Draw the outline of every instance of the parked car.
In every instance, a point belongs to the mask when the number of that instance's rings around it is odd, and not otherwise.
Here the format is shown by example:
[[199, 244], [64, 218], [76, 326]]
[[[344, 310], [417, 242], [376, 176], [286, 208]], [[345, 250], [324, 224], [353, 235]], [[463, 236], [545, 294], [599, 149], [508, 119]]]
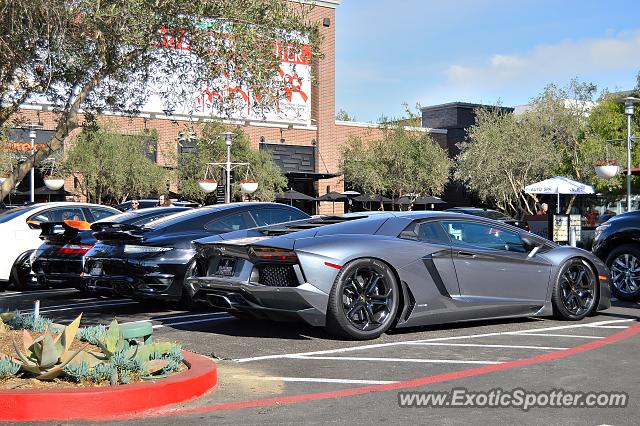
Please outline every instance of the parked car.
[[640, 300], [640, 211], [634, 211], [614, 216], [596, 228], [592, 248], [592, 252], [606, 263], [611, 271], [612, 285], [612, 291], [617, 298], [625, 300]]
[[446, 211], [468, 214], [482, 217], [486, 218], [500, 221], [517, 227], [529, 231], [530, 227], [527, 221], [522, 220], [518, 220], [505, 214], [500, 211], [482, 208], [466, 207], [455, 207], [445, 210]]
[[111, 207], [85, 203], [69, 202], [53, 202], [51, 203], [41, 203], [15, 208], [0, 212], [0, 240], [3, 244], [0, 248], [0, 284], [7, 285], [11, 282], [17, 289], [26, 289], [35, 284], [31, 275], [30, 257], [34, 250], [41, 245], [40, 234], [40, 224], [50, 222], [61, 222], [65, 220], [77, 220], [91, 222], [119, 213], [119, 211]]
[[[44, 242], [32, 255], [31, 267], [39, 287], [56, 286], [69, 286], [84, 290], [83, 280], [81, 274], [83, 270], [84, 256], [97, 242], [87, 222], [79, 222], [68, 221], [64, 222], [53, 222], [40, 224], [42, 231], [40, 237]], [[190, 210], [186, 207], [154, 207], [121, 213], [96, 222], [96, 226], [112, 226], [116, 224], [140, 226], [163, 217]]]
[[346, 215], [337, 217], [319, 218], [250, 231], [249, 238], [229, 240], [234, 234], [225, 235], [226, 241], [196, 240], [196, 269], [187, 283], [196, 300], [208, 301], [215, 308], [272, 319], [298, 319], [315, 326], [323, 326], [331, 333], [354, 339], [374, 339], [389, 329], [479, 319], [554, 315], [565, 320], [579, 320], [593, 312], [610, 307], [608, 271], [603, 262], [591, 253], [569, 246], [561, 246], [508, 224], [476, 216], [447, 212], [427, 212], [421, 211]]
[[294, 207], [282, 204], [253, 202], [213, 205], [187, 211], [142, 225], [93, 224], [94, 235], [99, 241], [85, 256], [84, 277], [87, 288], [91, 291], [113, 293], [136, 298], [157, 299], [168, 301], [182, 300], [185, 305], [191, 306], [190, 293], [183, 292], [184, 280], [193, 268], [193, 259], [194, 251], [190, 245], [193, 240], [213, 235], [265, 225], [307, 218], [307, 214]]
[[[142, 209], [147, 208], [158, 207], [158, 199], [140, 199], [139, 202], [139, 208]], [[197, 202], [172, 200], [172, 205], [176, 207], [189, 207], [193, 208], [200, 207], [200, 204], [196, 203]], [[113, 206], [117, 209], [121, 211], [126, 211], [131, 210], [131, 200]]]

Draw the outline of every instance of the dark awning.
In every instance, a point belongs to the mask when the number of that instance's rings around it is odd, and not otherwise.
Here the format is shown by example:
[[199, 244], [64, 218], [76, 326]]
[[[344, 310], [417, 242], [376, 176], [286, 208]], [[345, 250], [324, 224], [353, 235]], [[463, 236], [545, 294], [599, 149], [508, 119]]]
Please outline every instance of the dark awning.
[[284, 174], [285, 176], [299, 179], [308, 179], [313, 180], [328, 179], [340, 176], [340, 174], [328, 173], [301, 172], [289, 172]]

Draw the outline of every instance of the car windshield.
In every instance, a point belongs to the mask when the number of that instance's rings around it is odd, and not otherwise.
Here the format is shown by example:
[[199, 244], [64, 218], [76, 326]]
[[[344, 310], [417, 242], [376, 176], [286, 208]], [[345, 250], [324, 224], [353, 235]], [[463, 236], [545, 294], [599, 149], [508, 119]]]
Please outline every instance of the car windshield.
[[37, 206], [23, 206], [0, 212], [0, 223], [4, 223], [9, 221], [23, 214], [24, 213], [34, 209]]
[[460, 209], [459, 212], [473, 215], [491, 219], [503, 221], [508, 220], [512, 220], [512, 218], [508, 216], [503, 213], [493, 210], [468, 210]]

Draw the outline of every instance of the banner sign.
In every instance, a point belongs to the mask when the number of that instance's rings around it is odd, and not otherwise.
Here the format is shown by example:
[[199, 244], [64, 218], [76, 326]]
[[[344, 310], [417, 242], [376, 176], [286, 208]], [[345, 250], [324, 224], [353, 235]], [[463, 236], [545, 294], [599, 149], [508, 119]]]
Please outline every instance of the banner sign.
[[[196, 117], [212, 117], [242, 120], [280, 122], [307, 126], [311, 124], [311, 47], [306, 44], [297, 47], [277, 41], [274, 45], [274, 53], [281, 61], [276, 78], [281, 79], [288, 85], [282, 97], [272, 102], [264, 102], [264, 94], [257, 93], [244, 84], [231, 81], [224, 72], [210, 85], [205, 82], [200, 83], [199, 87], [194, 87], [191, 99], [185, 99], [172, 106], [171, 115], [186, 115]], [[169, 92], [172, 85], [181, 80], [180, 74], [156, 79], [155, 87], [150, 88], [151, 95], [141, 111], [148, 113], [163, 113], [168, 110], [161, 99], [161, 94]], [[191, 55], [187, 42], [172, 36], [166, 35], [159, 47], [174, 49], [187, 57]], [[194, 55], [193, 62], [197, 61]]]

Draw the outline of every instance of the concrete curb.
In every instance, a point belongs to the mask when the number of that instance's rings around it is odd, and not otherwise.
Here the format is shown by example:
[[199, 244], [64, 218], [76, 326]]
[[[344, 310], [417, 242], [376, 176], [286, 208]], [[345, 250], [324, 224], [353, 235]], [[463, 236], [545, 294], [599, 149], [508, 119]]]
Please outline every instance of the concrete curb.
[[135, 418], [135, 413], [147, 410], [184, 402], [201, 396], [217, 386], [217, 368], [214, 361], [194, 353], [183, 351], [184, 360], [189, 369], [162, 379], [133, 384], [95, 388], [73, 388], [42, 391], [30, 389], [24, 390], [0, 390], [0, 421], [33, 421], [56, 420], [97, 420], [125, 416]]

